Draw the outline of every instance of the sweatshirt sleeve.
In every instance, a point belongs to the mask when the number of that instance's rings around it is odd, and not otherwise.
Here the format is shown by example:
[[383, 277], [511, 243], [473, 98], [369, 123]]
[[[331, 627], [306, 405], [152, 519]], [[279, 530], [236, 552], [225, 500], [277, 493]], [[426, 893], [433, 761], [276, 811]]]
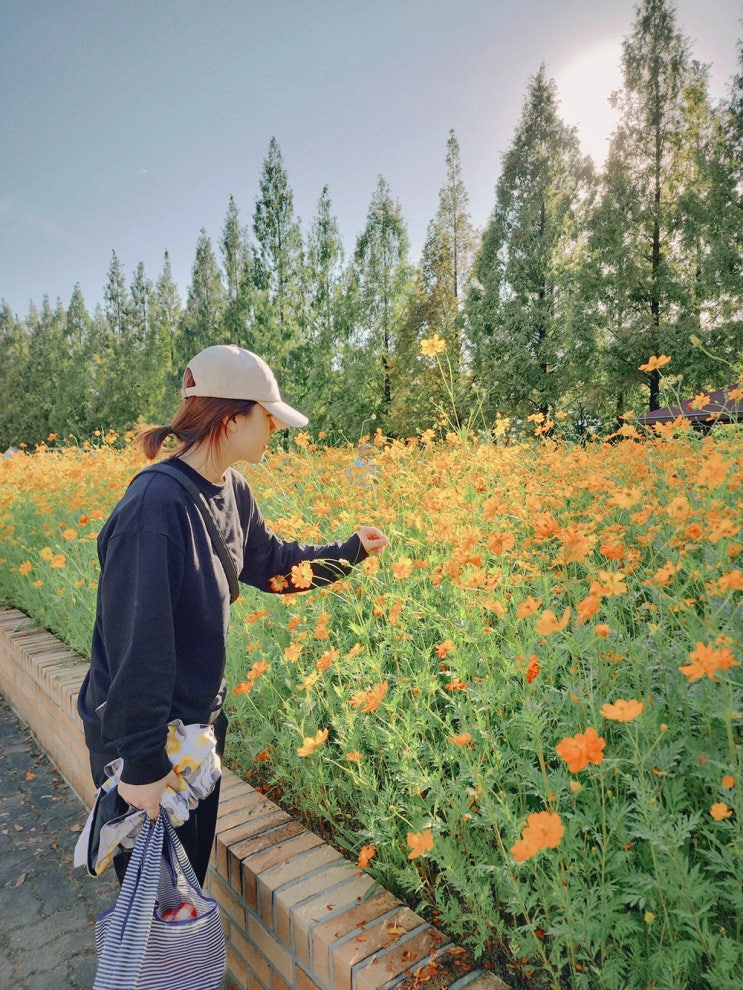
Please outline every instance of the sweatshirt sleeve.
[[111, 681], [105, 706], [101, 712], [103, 737], [108, 742], [113, 742], [124, 762], [121, 780], [133, 784], [150, 783], [167, 775], [171, 767], [165, 748], [170, 707], [173, 694], [176, 664], [173, 614], [183, 571], [183, 556], [164, 534], [141, 532], [126, 532], [112, 538], [108, 546], [101, 581], [99, 613], [100, 635], [106, 646], [106, 655]]
[[332, 583], [349, 573], [355, 565], [364, 560], [368, 555], [356, 533], [345, 541], [319, 545], [306, 545], [293, 541], [283, 541], [268, 527], [256, 503], [252, 500], [247, 542], [245, 548], [243, 570], [239, 576], [241, 581], [254, 586], [263, 591], [293, 593], [304, 590], [291, 585], [291, 567], [306, 561], [310, 563], [312, 570], [311, 588], [317, 588]]

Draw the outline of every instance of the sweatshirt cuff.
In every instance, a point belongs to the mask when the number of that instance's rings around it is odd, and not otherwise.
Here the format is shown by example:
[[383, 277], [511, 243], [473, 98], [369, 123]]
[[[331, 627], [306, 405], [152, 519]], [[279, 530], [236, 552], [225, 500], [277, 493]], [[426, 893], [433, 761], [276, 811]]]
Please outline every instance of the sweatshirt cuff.
[[164, 748], [159, 754], [144, 758], [124, 758], [120, 779], [125, 783], [135, 785], [143, 785], [158, 781], [166, 777], [173, 768]]

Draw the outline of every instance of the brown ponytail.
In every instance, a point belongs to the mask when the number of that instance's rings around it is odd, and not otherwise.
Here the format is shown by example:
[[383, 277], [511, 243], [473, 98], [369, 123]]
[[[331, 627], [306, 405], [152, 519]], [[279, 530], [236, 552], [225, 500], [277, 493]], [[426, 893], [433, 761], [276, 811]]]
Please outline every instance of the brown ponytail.
[[[209, 446], [219, 447], [225, 428], [225, 422], [235, 415], [247, 415], [256, 404], [255, 400], [241, 400], [194, 396], [189, 396], [184, 399], [174, 416], [170, 426], [146, 426], [139, 433], [136, 440], [149, 460], [154, 460], [168, 436], [172, 433], [180, 443], [170, 456], [175, 457], [181, 456], [199, 443], [206, 441]], [[189, 387], [195, 383], [189, 368], [185, 370], [182, 386]]]

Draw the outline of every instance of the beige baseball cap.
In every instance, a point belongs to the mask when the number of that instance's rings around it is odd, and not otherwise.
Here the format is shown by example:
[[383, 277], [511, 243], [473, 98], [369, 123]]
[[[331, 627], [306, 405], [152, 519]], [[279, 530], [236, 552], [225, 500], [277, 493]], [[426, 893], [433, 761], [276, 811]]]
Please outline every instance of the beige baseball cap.
[[266, 409], [280, 425], [299, 428], [308, 425], [307, 417], [282, 401], [275, 377], [268, 365], [259, 356], [234, 344], [209, 346], [194, 356], [188, 363], [195, 385], [181, 388], [182, 397], [197, 396], [256, 401]]

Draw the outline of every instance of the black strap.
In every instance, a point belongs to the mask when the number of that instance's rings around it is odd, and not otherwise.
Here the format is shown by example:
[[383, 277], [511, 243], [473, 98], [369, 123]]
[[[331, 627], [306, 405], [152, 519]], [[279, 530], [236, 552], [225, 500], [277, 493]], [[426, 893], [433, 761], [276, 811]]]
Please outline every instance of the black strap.
[[234, 561], [229, 551], [222, 534], [217, 526], [205, 496], [199, 489], [195, 483], [176, 467], [166, 462], [159, 462], [141, 470], [140, 474], [155, 472], [165, 474], [175, 479], [187, 490], [203, 517], [211, 538], [214, 548], [220, 559], [229, 583], [231, 604], [237, 599], [240, 593], [238, 577]]

